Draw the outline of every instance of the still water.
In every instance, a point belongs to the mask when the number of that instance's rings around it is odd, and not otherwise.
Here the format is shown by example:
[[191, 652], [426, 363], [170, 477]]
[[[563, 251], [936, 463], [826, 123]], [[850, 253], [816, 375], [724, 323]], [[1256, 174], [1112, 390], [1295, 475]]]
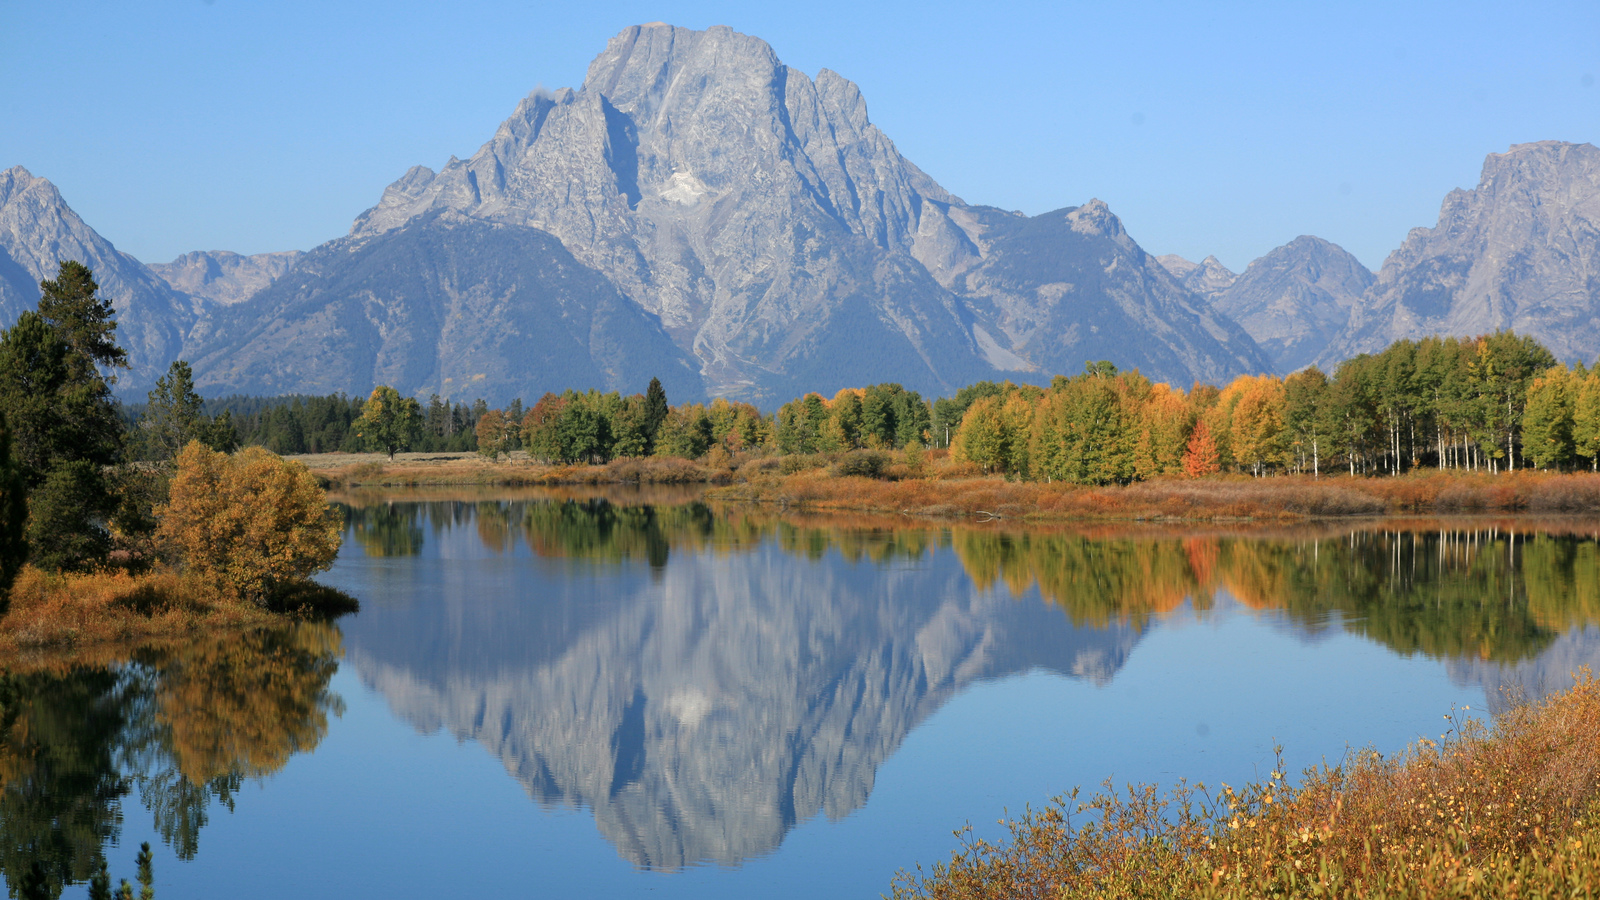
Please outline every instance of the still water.
[[1177, 780], [1239, 783], [1270, 771], [1276, 743], [1294, 770], [1368, 745], [1387, 752], [1503, 703], [1506, 689], [1528, 696], [1565, 686], [1576, 666], [1600, 663], [1600, 549], [1591, 523], [1411, 522], [1279, 530], [1033, 529], [761, 514], [656, 495], [571, 496], [530, 492], [474, 498], [349, 497], [346, 545], [325, 582], [360, 598], [361, 612], [334, 621], [143, 649], [129, 658], [73, 659], [15, 667], [0, 677], [0, 863], [14, 892], [25, 882], [73, 898], [103, 851], [116, 878], [130, 877], [139, 842], [155, 845], [158, 897], [545, 896], [878, 897], [898, 869], [946, 858], [962, 824], [996, 837], [999, 817], [1078, 785]]

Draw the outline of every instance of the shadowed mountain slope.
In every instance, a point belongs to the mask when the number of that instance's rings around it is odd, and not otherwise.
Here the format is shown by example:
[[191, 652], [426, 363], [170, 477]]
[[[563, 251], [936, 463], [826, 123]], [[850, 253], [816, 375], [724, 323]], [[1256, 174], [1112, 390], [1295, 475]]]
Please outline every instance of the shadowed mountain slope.
[[535, 229], [437, 213], [373, 237], [344, 239], [313, 250], [286, 274], [247, 301], [215, 311], [195, 332], [197, 386], [206, 393], [328, 393], [388, 384], [406, 394], [481, 397], [496, 405], [565, 388], [637, 391], [658, 375], [676, 401], [703, 396], [700, 378], [655, 319], [622, 296], [598, 273], [576, 261], [551, 235]]

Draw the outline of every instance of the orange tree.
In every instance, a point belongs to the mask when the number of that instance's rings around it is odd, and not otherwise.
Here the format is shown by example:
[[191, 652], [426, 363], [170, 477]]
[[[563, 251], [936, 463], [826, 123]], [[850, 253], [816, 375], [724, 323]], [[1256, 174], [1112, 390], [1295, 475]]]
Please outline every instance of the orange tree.
[[303, 464], [287, 461], [256, 446], [231, 455], [213, 451], [194, 440], [177, 457], [168, 503], [157, 509], [157, 542], [163, 549], [180, 560], [188, 571], [246, 599], [265, 604], [280, 586], [330, 567], [341, 543], [341, 516], [327, 504], [323, 491]]

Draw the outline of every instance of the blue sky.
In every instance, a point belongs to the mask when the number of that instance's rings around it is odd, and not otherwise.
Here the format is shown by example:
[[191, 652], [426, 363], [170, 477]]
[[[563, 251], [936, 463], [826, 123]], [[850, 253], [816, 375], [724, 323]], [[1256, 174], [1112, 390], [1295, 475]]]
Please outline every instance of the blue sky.
[[725, 24], [767, 40], [785, 62], [811, 74], [828, 67], [860, 84], [873, 119], [911, 160], [966, 201], [1037, 213], [1101, 197], [1151, 253], [1214, 254], [1233, 269], [1302, 233], [1327, 237], [1376, 268], [1412, 227], [1432, 225], [1447, 190], [1475, 186], [1484, 156], [1525, 140], [1600, 141], [1600, 3], [1013, 3], [567, 3], [459, 2], [448, 4], [203, 0], [106, 3], [0, 0], [0, 167], [20, 164], [56, 183], [75, 210], [120, 248], [150, 263], [200, 248], [253, 252], [306, 248], [340, 235], [405, 168], [472, 154], [531, 89], [580, 85], [587, 63], [621, 27], [656, 20], [693, 27]]

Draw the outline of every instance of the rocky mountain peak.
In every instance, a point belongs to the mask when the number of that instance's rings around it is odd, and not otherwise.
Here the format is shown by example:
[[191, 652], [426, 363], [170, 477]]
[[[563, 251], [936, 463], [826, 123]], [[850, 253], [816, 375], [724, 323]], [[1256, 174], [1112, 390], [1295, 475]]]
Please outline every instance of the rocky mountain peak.
[[1319, 237], [1301, 236], [1256, 260], [1212, 298], [1215, 307], [1241, 324], [1271, 358], [1275, 369], [1286, 373], [1310, 365], [1327, 346], [1341, 336], [1353, 311], [1375, 276], [1345, 250]]
[[1173, 274], [1186, 289], [1205, 298], [1213, 300], [1238, 277], [1213, 255], [1209, 255], [1197, 264], [1173, 253], [1156, 257], [1156, 261]]
[[1436, 227], [1415, 229], [1385, 262], [1369, 294], [1352, 315], [1349, 336], [1328, 349], [1323, 358], [1330, 362], [1384, 347], [1395, 340], [1437, 334], [1469, 336], [1506, 328], [1536, 337], [1564, 360], [1592, 360], [1600, 336], [1600, 257], [1594, 250], [1600, 239], [1600, 150], [1589, 144], [1546, 141], [1512, 146], [1506, 153], [1488, 155], [1477, 188], [1452, 191], [1444, 200]]
[[1073, 231], [1080, 234], [1104, 236], [1121, 241], [1126, 241], [1127, 235], [1118, 217], [1110, 211], [1108, 206], [1101, 200], [1095, 198], [1067, 213], [1067, 219]]
[[[407, 171], [356, 221], [347, 240], [352, 247], [422, 222], [450, 244], [440, 213], [544, 233], [658, 323], [655, 327], [693, 360], [706, 393], [774, 406], [802, 393], [891, 380], [924, 393], [943, 394], [980, 379], [1011, 376], [1045, 380], [1069, 357], [1065, 371], [1079, 371], [1085, 352], [1182, 383], [1256, 369], [1266, 361], [1241, 330], [1200, 308], [1162, 272], [1152, 279], [1144, 254], [1101, 200], [1032, 218], [967, 205], [909, 162], [871, 121], [860, 88], [831, 69], [812, 77], [784, 64], [766, 42], [722, 26], [700, 31], [653, 23], [625, 29], [593, 60], [580, 89], [532, 92], [470, 158]], [[995, 253], [1033, 253], [1048, 246], [1071, 255], [1059, 265], [1031, 258], [999, 263]], [[239, 382], [284, 384], [280, 371], [243, 372], [231, 362], [224, 377]], [[430, 279], [427, 305], [436, 312], [465, 307]], [[381, 293], [328, 271], [318, 290]], [[236, 360], [236, 347], [223, 341], [202, 348], [196, 359]], [[314, 315], [285, 294], [273, 294], [283, 314]], [[534, 236], [518, 233], [517, 243], [554, 253]], [[497, 356], [494, 366], [509, 391], [515, 380]], [[275, 333], [332, 334], [309, 326]], [[419, 231], [392, 243], [396, 247], [423, 239]], [[290, 351], [263, 354], [264, 368]], [[407, 309], [420, 315], [419, 297], [408, 297]]]
[[185, 334], [197, 315], [196, 302], [174, 291], [133, 258], [121, 252], [89, 226], [67, 205], [56, 185], [18, 165], [0, 172], [0, 324], [8, 326], [25, 310], [35, 308], [40, 296], [39, 281], [56, 277], [62, 260], [78, 260], [93, 269], [102, 294], [113, 302], [119, 327], [117, 338], [129, 354], [132, 371], [120, 376], [119, 389], [141, 390], [151, 384], [177, 356]]
[[300, 251], [287, 251], [246, 256], [228, 251], [196, 251], [185, 254], [167, 264], [150, 264], [148, 268], [174, 289], [207, 302], [222, 305], [231, 305], [244, 301], [276, 280], [305, 254]]

